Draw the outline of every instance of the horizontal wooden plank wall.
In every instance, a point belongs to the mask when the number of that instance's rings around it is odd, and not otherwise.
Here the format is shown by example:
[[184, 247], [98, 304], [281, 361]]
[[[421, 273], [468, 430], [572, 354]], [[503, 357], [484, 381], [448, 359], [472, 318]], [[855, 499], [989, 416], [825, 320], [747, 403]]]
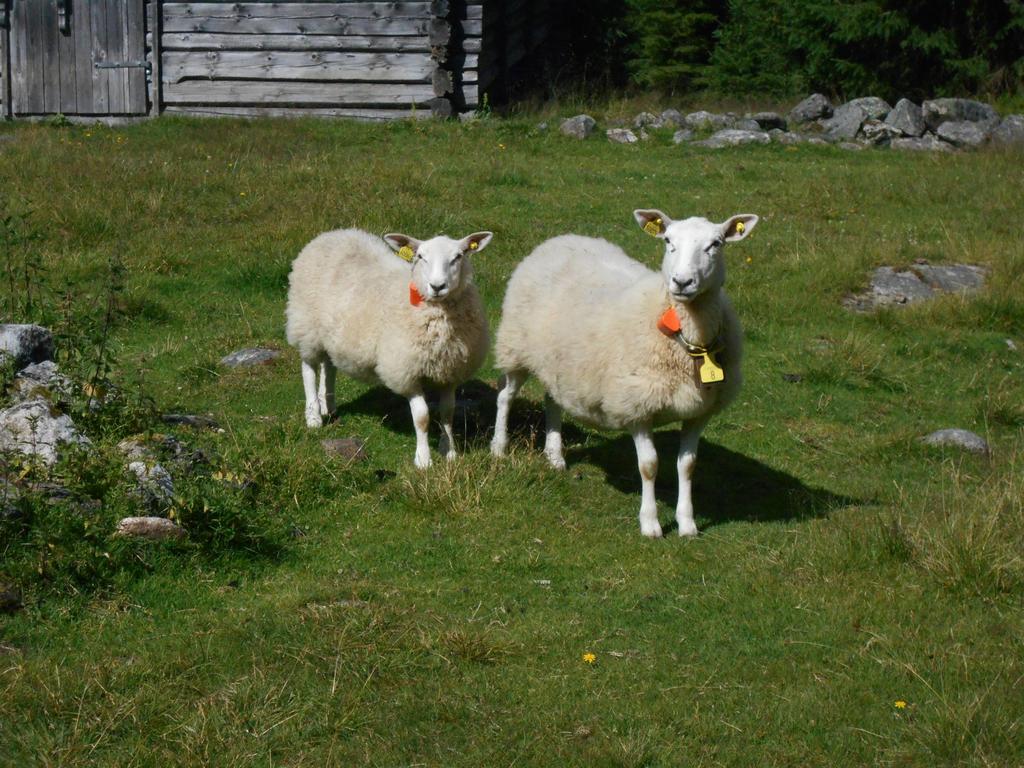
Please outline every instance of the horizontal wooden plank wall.
[[10, 76], [11, 72], [9, 58], [10, 45], [9, 32], [9, 12], [6, 0], [0, 0], [0, 118], [10, 119], [12, 115], [11, 108]]
[[290, 115], [303, 114], [381, 119], [426, 114], [448, 115], [477, 103], [477, 70], [483, 27], [483, 6], [450, 0], [410, 2], [198, 2], [152, 2], [149, 29], [150, 48], [159, 52], [154, 65], [154, 96], [167, 112], [234, 115]]

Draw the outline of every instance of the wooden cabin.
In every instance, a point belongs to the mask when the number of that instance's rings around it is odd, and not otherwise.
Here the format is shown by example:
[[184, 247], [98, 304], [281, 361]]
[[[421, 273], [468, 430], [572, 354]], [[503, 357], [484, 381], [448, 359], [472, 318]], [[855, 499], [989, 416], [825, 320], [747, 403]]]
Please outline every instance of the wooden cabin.
[[429, 0], [414, 2], [305, 1], [249, 2], [171, 2], [163, 0], [0, 0], [0, 107], [7, 118], [62, 114], [68, 116], [127, 117], [166, 113], [257, 116], [310, 115], [384, 119], [431, 115], [445, 117], [478, 108], [485, 96], [490, 104], [503, 103], [530, 75], [525, 64], [537, 60], [548, 34], [553, 5], [542, 0]]

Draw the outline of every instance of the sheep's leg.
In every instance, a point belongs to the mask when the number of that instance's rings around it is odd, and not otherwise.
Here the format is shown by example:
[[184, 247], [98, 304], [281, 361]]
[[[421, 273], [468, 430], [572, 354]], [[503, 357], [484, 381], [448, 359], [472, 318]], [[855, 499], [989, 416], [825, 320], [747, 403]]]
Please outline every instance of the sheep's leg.
[[449, 460], [455, 459], [457, 454], [454, 446], [453, 425], [453, 418], [455, 407], [455, 388], [451, 387], [441, 391], [439, 397], [439, 418], [442, 428], [442, 434], [439, 445], [439, 452]]
[[322, 420], [317, 389], [317, 371], [312, 363], [303, 360], [301, 366], [305, 397], [305, 420], [308, 427], [317, 428], [322, 425]]
[[562, 438], [561, 432], [562, 428], [562, 407], [552, 399], [549, 395], [545, 395], [545, 422], [546, 434], [544, 451], [551, 465], [557, 469], [566, 469], [566, 464], [563, 453]]
[[329, 418], [334, 415], [335, 405], [335, 388], [336, 368], [330, 360], [325, 358], [321, 363], [318, 397], [319, 409], [322, 416]]
[[510, 405], [518, 390], [527, 377], [524, 371], [509, 371], [504, 376], [504, 384], [497, 397], [497, 409], [494, 436], [491, 443], [491, 453], [496, 456], [503, 456], [507, 447], [508, 441], [507, 424]]
[[409, 399], [410, 406], [416, 437], [416, 446], [414, 463], [417, 468], [426, 469], [431, 465], [431, 459], [428, 441], [429, 411], [427, 403], [422, 394], [416, 394]]
[[700, 435], [707, 423], [706, 418], [684, 424], [681, 430], [679, 451], [677, 461], [678, 480], [679, 484], [676, 516], [679, 536], [696, 536], [698, 532], [694, 519], [691, 488], [693, 471], [696, 463], [697, 451]]
[[657, 507], [655, 493], [655, 483], [658, 467], [658, 457], [651, 430], [649, 426], [643, 426], [636, 429], [633, 434], [637, 455], [638, 465], [642, 482], [642, 500], [639, 515], [640, 526], [642, 535], [652, 538], [658, 538], [663, 534], [657, 515]]

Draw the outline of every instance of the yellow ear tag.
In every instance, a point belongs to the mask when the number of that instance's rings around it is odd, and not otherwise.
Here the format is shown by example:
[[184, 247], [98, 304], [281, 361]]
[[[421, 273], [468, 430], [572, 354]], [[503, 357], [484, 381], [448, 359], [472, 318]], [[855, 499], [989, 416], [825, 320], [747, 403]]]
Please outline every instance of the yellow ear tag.
[[644, 231], [650, 235], [656, 237], [662, 233], [662, 221], [661, 217], [656, 219], [647, 221], [643, 228]]
[[718, 364], [714, 357], [714, 352], [703, 353], [704, 361], [699, 370], [700, 379], [702, 383], [707, 384], [718, 383], [724, 381], [725, 377], [725, 372]]
[[409, 262], [413, 260], [415, 253], [413, 249], [409, 245], [404, 245], [398, 250], [397, 255], [401, 258]]
[[478, 248], [478, 242], [476, 241], [471, 241], [469, 245], [470, 250], [477, 250]]
[[740, 221], [735, 224], [735, 229], [738, 234], [742, 234], [745, 230], [745, 226], [744, 222]]

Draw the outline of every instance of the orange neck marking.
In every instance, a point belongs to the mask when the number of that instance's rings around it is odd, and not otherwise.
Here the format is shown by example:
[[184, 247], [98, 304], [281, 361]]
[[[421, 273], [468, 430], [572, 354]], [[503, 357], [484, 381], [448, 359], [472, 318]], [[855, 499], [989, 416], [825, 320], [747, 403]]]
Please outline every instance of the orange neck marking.
[[662, 315], [659, 319], [657, 325], [658, 330], [667, 336], [673, 336], [677, 334], [681, 331], [681, 324], [677, 313], [674, 308], [669, 307]]
[[413, 282], [410, 282], [409, 287], [409, 301], [412, 306], [419, 306], [423, 302], [423, 298]]

